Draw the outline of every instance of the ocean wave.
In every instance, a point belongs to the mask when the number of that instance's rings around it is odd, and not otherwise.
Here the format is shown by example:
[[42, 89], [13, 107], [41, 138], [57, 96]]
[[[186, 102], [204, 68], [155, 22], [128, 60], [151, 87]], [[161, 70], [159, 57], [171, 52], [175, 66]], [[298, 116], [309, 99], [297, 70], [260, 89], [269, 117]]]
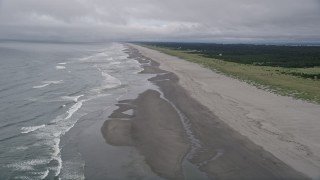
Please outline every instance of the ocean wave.
[[114, 54], [112, 58], [112, 61], [108, 60], [107, 62], [115, 62], [122, 61], [122, 62], [127, 60], [128, 58], [128, 56], [121, 53], [122, 54]]
[[78, 102], [78, 100], [79, 98], [84, 96], [85, 95], [80, 95], [78, 96], [62, 96], [61, 98], [64, 100], [73, 101], [74, 102]]
[[19, 146], [14, 149], [16, 150], [21, 150], [23, 151], [29, 148], [25, 146]]
[[21, 129], [22, 132], [20, 132], [24, 134], [29, 133], [35, 131], [41, 128], [43, 128], [47, 125], [43, 124], [38, 126], [23, 127]]
[[63, 80], [60, 80], [56, 81], [45, 81], [41, 82], [44, 84], [41, 85], [33, 86], [33, 88], [42, 88], [52, 84], [59, 84], [63, 82]]
[[[51, 169], [55, 171], [55, 176], [59, 176], [61, 172], [62, 166], [62, 160], [60, 155], [58, 156], [52, 158], [54, 159], [51, 159], [57, 161], [58, 165], [54, 168]], [[58, 146], [59, 148], [59, 143]]]
[[[44, 145], [50, 148], [50, 158], [46, 163], [47, 165], [52, 164], [50, 165], [52, 166], [47, 169], [55, 174], [56, 178], [60, 173], [62, 166], [61, 152], [60, 145], [60, 139], [62, 135], [66, 132], [70, 130], [70, 127], [66, 127], [65, 125], [53, 124], [54, 125], [49, 125], [38, 133], [36, 135], [37, 138], [42, 139], [42, 141], [38, 142], [37, 146], [42, 146]], [[54, 166], [51, 165], [54, 164]]]
[[141, 65], [151, 65], [151, 60], [147, 60], [149, 61], [145, 63], [141, 63]]
[[101, 72], [101, 74], [104, 78], [105, 84], [102, 86], [105, 88], [113, 88], [121, 85], [122, 84], [120, 80], [104, 72]]
[[95, 66], [98, 70], [99, 72], [100, 70], [101, 75], [104, 79], [103, 82], [102, 82], [100, 87], [95, 88], [90, 91], [94, 92], [99, 93], [104, 90], [109, 89], [115, 88], [121, 86], [122, 84], [122, 82], [118, 79], [105, 72], [99, 67], [97, 66], [99, 65], [95, 65]]
[[42, 172], [33, 172], [32, 174], [36, 175], [37, 176], [39, 177], [36, 177], [42, 180], [46, 178], [49, 174], [49, 170], [48, 169]]
[[[101, 90], [119, 87], [119, 93], [122, 93], [122, 78], [127, 77], [121, 75], [118, 80], [117, 73], [124, 72], [130, 75], [132, 70], [128, 67], [136, 66], [133, 62], [131, 65], [129, 60], [120, 60], [128, 56], [118, 50], [123, 46], [113, 44], [112, 48], [103, 49], [103, 52], [92, 52], [91, 56], [81, 59], [89, 62], [79, 62], [79, 59], [72, 59], [68, 58], [68, 62], [59, 61], [50, 65], [53, 69], [55, 74], [64, 71], [66, 73], [70, 70], [78, 74], [66, 78], [74, 78], [74, 83], [70, 84], [64, 84], [63, 88], [50, 88], [53, 87], [59, 87], [63, 80], [54, 79], [54, 74], [47, 76], [44, 75], [44, 80], [50, 81], [38, 81], [37, 84], [30, 80], [29, 85], [25, 85], [30, 91], [35, 92], [29, 95], [28, 101], [37, 103], [40, 102], [49, 103], [54, 102], [52, 106], [44, 107], [39, 103], [41, 109], [34, 109], [30, 106], [34, 112], [45, 110], [46, 116], [40, 120], [44, 120], [42, 125], [33, 126], [32, 122], [35, 117], [31, 117], [30, 122], [18, 125], [21, 129], [18, 135], [21, 137], [27, 137], [29, 142], [18, 144], [14, 143], [13, 153], [21, 154], [22, 159], [14, 161], [9, 163], [15, 163], [8, 166], [12, 168], [11, 170], [21, 178], [25, 177], [31, 179], [55, 179], [61, 177], [68, 177], [75, 179], [84, 179], [83, 172], [84, 163], [80, 155], [75, 164], [69, 163], [70, 169], [64, 165], [65, 161], [61, 158], [63, 149], [61, 137], [76, 125], [77, 121], [88, 113], [95, 112], [97, 108], [100, 114], [100, 108], [106, 108], [106, 106], [100, 106], [101, 102], [105, 103], [105, 100], [113, 100], [114, 96], [118, 96], [118, 92], [101, 92], [88, 92], [88, 89], [97, 87]], [[95, 64], [100, 67], [99, 72], [94, 68], [90, 68]], [[91, 101], [87, 108], [86, 102], [96, 99], [96, 101]], [[80, 78], [93, 81], [87, 83]], [[69, 63], [76, 63], [69, 69]], [[87, 78], [90, 73], [98, 76], [94, 76]], [[113, 96], [109, 98], [101, 98], [103, 96]], [[5, 124], [6, 127], [14, 124]], [[60, 71], [54, 69], [66, 69]], [[38, 108], [38, 104], [35, 104], [35, 108]], [[75, 92], [73, 94], [65, 92]], [[65, 105], [65, 109], [60, 107]], [[63, 172], [68, 172], [62, 176]], [[84, 69], [87, 71], [79, 71]]]
[[110, 56], [105, 52], [101, 52], [85, 57], [79, 58], [78, 61], [83, 62], [92, 62], [97, 61], [98, 63], [100, 59], [101, 62], [102, 57], [105, 61], [105, 59], [103, 58], [108, 57]]
[[76, 103], [72, 106], [71, 107], [67, 112], [67, 116], [63, 119], [68, 119], [72, 117], [72, 115], [76, 112], [82, 107], [84, 100], [82, 100]]
[[113, 62], [109, 63], [109, 65], [118, 65], [122, 63], [120, 62]]
[[45, 164], [49, 161], [47, 160], [33, 160], [29, 161], [26, 161], [18, 163], [7, 165], [7, 167], [17, 169], [15, 170], [22, 171], [34, 171], [32, 172], [27, 173], [33, 176], [17, 176], [12, 179], [21, 179], [30, 180], [28, 179], [37, 180], [42, 180], [47, 178], [49, 174], [49, 169], [47, 169], [44, 171], [37, 172], [34, 167], [35, 166]]
[[32, 179], [26, 176], [16, 176], [18, 177], [14, 177], [14, 179], [23, 180], [28, 180]]
[[35, 169], [34, 166], [46, 164], [50, 161], [47, 159], [33, 159], [31, 160], [18, 162], [11, 164], [10, 164], [5, 167], [12, 168], [13, 168], [20, 171], [30, 171]]
[[53, 143], [51, 146], [53, 147], [53, 151], [51, 155], [52, 155], [52, 160], [57, 162], [57, 164], [55, 168], [51, 170], [54, 170], [55, 172], [55, 176], [58, 176], [60, 174], [62, 166], [61, 151], [60, 146], [59, 148], [60, 140], [61, 133], [57, 134], [55, 134], [59, 136], [56, 136], [56, 138], [54, 138]]
[[131, 109], [128, 110], [121, 113], [124, 114], [132, 116], [133, 114], [133, 110]]
[[[5, 124], [1, 126], [0, 125], [0, 129], [7, 128], [7, 127], [16, 125], [28, 122], [29, 121], [31, 121], [37, 119], [46, 115], [48, 113], [42, 113], [24, 120], [16, 122]], [[33, 101], [37, 101], [36, 98], [35, 100], [31, 100]], [[58, 110], [57, 108], [56, 110]]]
[[107, 94], [103, 93], [105, 94], [99, 94], [92, 96], [87, 99], [87, 101], [89, 101], [99, 98], [109, 96], [113, 94]]
[[89, 61], [95, 56], [93, 55], [85, 57], [84, 57], [77, 59], [80, 61]]
[[64, 66], [56, 66], [56, 69], [59, 70], [66, 69], [66, 67]]
[[31, 87], [33, 88], [42, 88], [47, 86], [51, 84], [46, 83], [48, 84], [46, 84], [36, 86]]
[[70, 118], [82, 107], [83, 103], [87, 100], [80, 100], [72, 106], [69, 109], [66, 113], [58, 116], [53, 120], [46, 127], [42, 129], [37, 133], [35, 134], [37, 138], [42, 140], [44, 140], [39, 142], [39, 145], [44, 145], [50, 147], [51, 151], [50, 153], [51, 159], [49, 163], [49, 164], [54, 163], [54, 167], [50, 167], [49, 171], [53, 171], [56, 177], [60, 175], [62, 167], [61, 151], [60, 144], [60, 138], [74, 126], [78, 120], [78, 118]]
[[18, 137], [22, 135], [21, 134], [17, 134], [12, 136], [11, 136], [3, 138], [4, 139], [0, 139], [0, 142], [2, 142], [10, 140]]
[[59, 84], [63, 82], [63, 80], [53, 80], [51, 81], [43, 81], [43, 83], [55, 84]]
[[[26, 169], [21, 171], [21, 177], [28, 173], [30, 179], [40, 179], [51, 178], [51, 176], [56, 176], [53, 178], [79, 179], [84, 179], [83, 173], [84, 161], [81, 165], [81, 156], [74, 164], [68, 162], [61, 158], [61, 152], [63, 148], [62, 143], [60, 146], [61, 137], [76, 125], [77, 121], [87, 113], [89, 113], [97, 107], [90, 105], [90, 108], [86, 108], [86, 102], [97, 98], [97, 102], [104, 101], [100, 97], [113, 95], [113, 94], [118, 96], [118, 92], [114, 93], [105, 92], [102, 90], [114, 88], [115, 92], [117, 87], [121, 93], [120, 89], [126, 81], [120, 82], [127, 76], [119, 76], [119, 80], [117, 74], [123, 71], [130, 76], [135, 71], [139, 69], [139, 64], [131, 59], [129, 60], [123, 60], [123, 58], [127, 58], [128, 56], [118, 50], [123, 46], [117, 45], [107, 52], [100, 52], [91, 56], [81, 59], [89, 62], [79, 62], [78, 58], [76, 64], [78, 63], [81, 68], [96, 64], [98, 71], [93, 67], [93, 71], [100, 77], [93, 79], [95, 81], [88, 87], [98, 89], [98, 92], [87, 92], [88, 85], [86, 88], [80, 89], [71, 85], [72, 89], [70, 89], [71, 92], [76, 91], [71, 94], [64, 94], [68, 90], [64, 88], [62, 92], [58, 88], [56, 93], [55, 91], [54, 84], [58, 84], [63, 82], [62, 80], [58, 81], [46, 81], [40, 82], [38, 86], [34, 86], [34, 88], [42, 88], [47, 87], [43, 90], [51, 89], [54, 94], [54, 97], [58, 96], [58, 98], [52, 98], [51, 94], [48, 93], [44, 95], [50, 95], [50, 101], [61, 101], [61, 103], [56, 103], [59, 108], [58, 115], [53, 117], [51, 122], [38, 126], [25, 127], [21, 128], [22, 133], [31, 133], [27, 135], [34, 137], [37, 142], [28, 148], [27, 152], [31, 151], [35, 148], [40, 151], [45, 151], [45, 156], [43, 153], [35, 154], [35, 157], [27, 157], [30, 158], [44, 158], [43, 164], [35, 161], [33, 166], [30, 162], [23, 162], [11, 165], [11, 167], [15, 167], [15, 169]], [[66, 73], [69, 69], [66, 62], [61, 62], [53, 64], [53, 69], [56, 65], [56, 69], [66, 69]], [[23, 147], [16, 153], [22, 153], [24, 147]], [[132, 114], [132, 111], [127, 111], [126, 114]], [[78, 69], [76, 65], [74, 72]], [[42, 98], [46, 101], [46, 96]], [[20, 134], [20, 136], [25, 136], [25, 134]], [[71, 63], [75, 61], [73, 59]], [[55, 71], [58, 73], [61, 71]]]
[[71, 160], [73, 161], [68, 161], [64, 162], [62, 171], [61, 176], [62, 179], [77, 180], [84, 180], [85, 178], [83, 170], [82, 172], [83, 167], [84, 169], [85, 163], [81, 158], [81, 156], [76, 156], [76, 157]]

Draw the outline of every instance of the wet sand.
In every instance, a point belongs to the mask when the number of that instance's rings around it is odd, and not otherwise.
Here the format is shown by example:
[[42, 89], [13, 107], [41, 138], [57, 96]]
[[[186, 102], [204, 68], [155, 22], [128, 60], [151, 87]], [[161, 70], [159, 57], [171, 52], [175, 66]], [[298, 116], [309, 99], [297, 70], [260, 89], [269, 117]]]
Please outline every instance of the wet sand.
[[111, 119], [105, 122], [102, 131], [107, 143], [117, 146], [135, 146], [145, 158], [145, 160], [152, 170], [163, 177], [171, 179], [182, 179], [182, 173], [181, 164], [183, 159], [189, 148], [189, 145], [180, 121], [178, 116], [175, 111], [166, 101], [162, 99], [157, 91], [152, 90], [148, 90], [143, 93], [134, 101], [130, 102], [134, 106], [134, 116], [129, 120], [121, 120], [115, 118], [123, 118], [125, 115], [118, 113], [114, 113]]
[[298, 172], [261, 147], [252, 142], [250, 139], [231, 128], [230, 125], [223, 121], [206, 106], [205, 106], [189, 94], [191, 93], [181, 86], [181, 79], [175, 74], [171, 72], [159, 69], [160, 64], [154, 59], [149, 58], [147, 53], [140, 54], [142, 48], [130, 45], [134, 47], [127, 51], [131, 58], [138, 59], [145, 69], [140, 73], [158, 74], [153, 78], [148, 80], [160, 88], [158, 89], [150, 89], [140, 94], [137, 99], [121, 101], [117, 104], [118, 108], [109, 117], [102, 126], [101, 131], [105, 139], [106, 143], [119, 147], [134, 147], [143, 156], [145, 161], [154, 173], [166, 179], [307, 179], [306, 176]]

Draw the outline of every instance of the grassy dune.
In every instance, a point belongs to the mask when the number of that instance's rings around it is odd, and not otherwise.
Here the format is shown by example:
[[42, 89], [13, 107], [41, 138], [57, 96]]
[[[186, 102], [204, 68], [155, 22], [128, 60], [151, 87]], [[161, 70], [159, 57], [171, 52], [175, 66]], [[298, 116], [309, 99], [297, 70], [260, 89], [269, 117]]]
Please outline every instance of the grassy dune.
[[[277, 94], [289, 96], [304, 100], [320, 103], [320, 81], [318, 77], [314, 77], [313, 74], [320, 74], [320, 67], [306, 68], [287, 68], [281, 67], [259, 66], [248, 64], [243, 64], [225, 61], [212, 58], [205, 57], [201, 55], [197, 54], [189, 53], [185, 51], [171, 49], [167, 48], [151, 46], [146, 46], [148, 47], [162, 52], [171, 55], [196, 63], [202, 64], [203, 66], [211, 69], [225, 74], [245, 81], [258, 87], [264, 89], [277, 93]], [[308, 78], [302, 76], [308, 75]]]

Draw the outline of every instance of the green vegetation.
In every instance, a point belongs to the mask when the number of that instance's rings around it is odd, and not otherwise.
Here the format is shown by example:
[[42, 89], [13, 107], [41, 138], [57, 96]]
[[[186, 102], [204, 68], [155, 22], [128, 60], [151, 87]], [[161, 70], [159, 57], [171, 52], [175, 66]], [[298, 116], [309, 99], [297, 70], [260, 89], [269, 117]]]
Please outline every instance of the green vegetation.
[[[316, 67], [316, 66], [308, 68], [305, 67], [295, 68], [285, 65], [282, 67], [268, 66], [255, 63], [245, 63], [252, 60], [246, 60], [244, 59], [239, 63], [228, 61], [224, 59], [218, 59], [199, 53], [195, 53], [196, 51], [192, 49], [187, 49], [167, 47], [161, 46], [161, 47], [148, 44], [147, 46], [167, 54], [179, 57], [186, 60], [197, 63], [202, 64], [203, 66], [245, 81], [258, 87], [264, 89], [283, 95], [291, 96], [296, 98], [310, 101], [320, 103], [320, 67]], [[317, 61], [313, 61], [314, 65], [318, 63], [320, 64], [319, 58]], [[297, 64], [295, 61], [290, 64]], [[196, 52], [200, 51], [198, 48]], [[254, 55], [258, 57], [258, 54]], [[300, 67], [303, 64], [299, 64]], [[260, 61], [253, 61], [256, 62]]]
[[219, 44], [197, 43], [147, 43], [145, 44], [161, 47], [179, 50], [187, 52], [193, 54], [198, 54], [205, 57], [219, 59], [226, 61], [239, 63], [244, 64], [252, 64], [262, 66], [285, 67], [299, 68], [320, 66], [320, 46], [287, 46], [265, 45], [232, 44]]

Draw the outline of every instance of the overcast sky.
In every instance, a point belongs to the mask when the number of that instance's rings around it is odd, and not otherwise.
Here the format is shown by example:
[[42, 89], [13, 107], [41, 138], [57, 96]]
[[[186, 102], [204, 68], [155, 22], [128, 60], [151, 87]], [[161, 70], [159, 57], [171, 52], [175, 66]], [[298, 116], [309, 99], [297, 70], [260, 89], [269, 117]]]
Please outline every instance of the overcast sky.
[[234, 42], [277, 41], [304, 41], [309, 42], [320, 41], [320, 0], [0, 0], [0, 39], [54, 40], [75, 41], [133, 40], [192, 41]]

